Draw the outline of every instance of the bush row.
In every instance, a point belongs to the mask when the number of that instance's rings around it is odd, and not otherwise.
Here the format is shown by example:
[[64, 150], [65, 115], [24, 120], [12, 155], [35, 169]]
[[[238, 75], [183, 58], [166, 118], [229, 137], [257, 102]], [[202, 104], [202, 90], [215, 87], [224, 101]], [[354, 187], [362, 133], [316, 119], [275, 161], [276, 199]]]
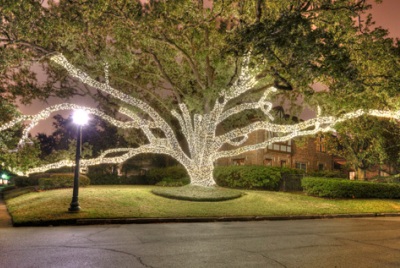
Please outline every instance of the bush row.
[[283, 174], [299, 174], [303, 173], [299, 170], [295, 169], [276, 167], [258, 166], [217, 166], [214, 171], [214, 177], [216, 181], [219, 186], [233, 188], [252, 189], [275, 190], [279, 189], [280, 182]]
[[[47, 177], [43, 178], [39, 178], [38, 183], [39, 181], [39, 188], [43, 190], [55, 189], [62, 188], [66, 188], [73, 187], [74, 181], [74, 174], [70, 173], [61, 174], [54, 173], [56, 174], [47, 174]], [[90, 179], [86, 176], [81, 174], [79, 177], [79, 186], [82, 187], [88, 186], [90, 183]]]
[[355, 181], [339, 179], [316, 178], [308, 177], [302, 179], [302, 185], [305, 192], [309, 195], [332, 198], [376, 198], [387, 199], [400, 198], [400, 184], [388, 183], [375, 183], [363, 181]]
[[17, 188], [13, 187], [7, 188], [7, 190], [3, 190], [1, 193], [3, 196], [4, 200], [6, 200], [14, 198], [31, 192], [35, 192], [38, 191], [37, 186], [28, 186], [26, 187]]
[[23, 187], [34, 186], [38, 186], [38, 183], [39, 177], [31, 177], [20, 176], [16, 177], [13, 177], [10, 182], [11, 183], [15, 185], [17, 187]]
[[368, 180], [368, 181], [380, 183], [400, 183], [400, 175], [398, 174], [396, 175], [388, 176], [386, 177], [376, 176], [371, 179]]
[[345, 173], [337, 170], [323, 170], [321, 171], [315, 171], [307, 173], [307, 176], [312, 177], [317, 177], [334, 178], [342, 178], [344, 179], [348, 177], [349, 176]]
[[[28, 176], [30, 177], [25, 177], [21, 176], [13, 178], [13, 182], [15, 186], [20, 188], [23, 187], [37, 186], [41, 189], [50, 189], [72, 187], [73, 185], [74, 173], [42, 173], [40, 174], [35, 174]], [[90, 184], [90, 179], [86, 176], [81, 174], [79, 177], [79, 186], [86, 186]]]
[[115, 174], [100, 174], [96, 175], [89, 175], [91, 185], [128, 185], [132, 184], [134, 185], [141, 184], [139, 185], [148, 184], [145, 178], [147, 177], [138, 175], [139, 176], [128, 176], [130, 177], [123, 176], [119, 176]]
[[[283, 174], [302, 174], [302, 171], [295, 169], [275, 167], [257, 166], [216, 166], [214, 172], [214, 177], [218, 185], [223, 187], [247, 189], [255, 189], [276, 190], [280, 187], [281, 179]], [[90, 175], [91, 185], [100, 184], [143, 184], [165, 186], [182, 186], [190, 183], [189, 176], [183, 166], [177, 166], [179, 165], [163, 168], [154, 168], [148, 171], [146, 175], [141, 176], [119, 177], [116, 175], [109, 174], [109, 175], [104, 174]]]
[[175, 186], [179, 186], [184, 185], [189, 183], [189, 177], [184, 167], [176, 165], [177, 166], [173, 166], [162, 168], [156, 168], [150, 169], [146, 175], [146, 177], [148, 184], [152, 185]]

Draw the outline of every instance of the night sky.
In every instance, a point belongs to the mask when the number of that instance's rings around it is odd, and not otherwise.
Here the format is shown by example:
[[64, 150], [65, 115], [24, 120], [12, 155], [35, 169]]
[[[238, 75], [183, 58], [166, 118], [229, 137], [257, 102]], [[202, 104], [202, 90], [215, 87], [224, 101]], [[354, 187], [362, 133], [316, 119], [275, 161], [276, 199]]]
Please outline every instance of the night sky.
[[[377, 23], [375, 24], [378, 28], [380, 26], [386, 29], [389, 29], [389, 36], [393, 38], [400, 38], [400, 17], [399, 13], [400, 9], [400, 0], [384, 0], [382, 4], [376, 4], [371, 0], [369, 1], [373, 4], [373, 9], [369, 11], [373, 14], [373, 20]], [[41, 110], [47, 106], [65, 102], [66, 101], [54, 98], [48, 99], [48, 103], [36, 102], [28, 106], [21, 106], [20, 109], [22, 113], [27, 114], [33, 114], [37, 113]], [[34, 136], [38, 132], [44, 132], [48, 133], [48, 134], [52, 132], [52, 123], [48, 120], [40, 123], [37, 127], [33, 129], [32, 133]], [[82, 105], [95, 106], [94, 102], [89, 99], [85, 99], [81, 97], [77, 97], [79, 98], [74, 98], [67, 102], [75, 103]], [[303, 116], [308, 117], [309, 112], [306, 112]], [[65, 116], [67, 116], [69, 112], [62, 114]]]

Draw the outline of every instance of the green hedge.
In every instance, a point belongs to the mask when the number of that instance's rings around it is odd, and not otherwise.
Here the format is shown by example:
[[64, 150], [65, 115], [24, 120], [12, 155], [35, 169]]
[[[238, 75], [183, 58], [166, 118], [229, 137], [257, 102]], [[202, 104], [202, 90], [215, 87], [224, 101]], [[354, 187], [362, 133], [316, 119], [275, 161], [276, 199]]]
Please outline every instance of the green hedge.
[[[56, 174], [52, 174], [48, 175], [51, 177], [44, 178], [40, 178], [39, 181], [39, 188], [43, 190], [55, 189], [60, 188], [66, 188], [73, 187], [74, 178], [74, 174], [70, 173], [60, 174], [54, 173]], [[81, 174], [79, 177], [79, 186], [82, 187], [86, 186], [90, 184], [90, 179], [86, 176]]]
[[277, 190], [279, 189], [280, 182], [283, 174], [301, 174], [302, 172], [298, 170], [294, 169], [277, 167], [257, 166], [217, 166], [214, 171], [214, 177], [218, 185], [224, 187], [250, 189]]
[[4, 200], [6, 200], [20, 196], [31, 192], [35, 192], [38, 191], [37, 186], [26, 186], [28, 187], [14, 188], [7, 188], [7, 190], [3, 190], [3, 192], [1, 193], [3, 196]]
[[400, 184], [384, 183], [376, 183], [361, 181], [355, 181], [339, 179], [317, 178], [308, 177], [302, 179], [302, 185], [305, 192], [309, 195], [332, 198], [372, 198], [391, 199], [395, 199], [400, 198]]
[[189, 177], [184, 167], [180, 166], [176, 165], [178, 166], [174, 166], [163, 168], [156, 168], [150, 169], [146, 175], [146, 177], [148, 184], [153, 185], [157, 184], [158, 185], [164, 185], [164, 186], [168, 185], [172, 186], [175, 184], [185, 185], [183, 183], [187, 182], [188, 184], [189, 180]]
[[91, 185], [143, 185], [148, 184], [145, 176], [137, 175], [127, 177], [125, 176], [119, 176], [115, 174], [100, 174], [96, 175], [90, 175], [90, 181]]
[[99, 174], [93, 175], [90, 173], [89, 172], [90, 181], [91, 185], [120, 185], [120, 177], [117, 176], [119, 175], [109, 174]]
[[333, 178], [343, 178], [343, 179], [347, 178], [348, 175], [347, 174], [340, 171], [332, 170], [325, 170], [321, 171], [314, 171], [307, 173], [307, 176], [310, 177], [316, 177]]
[[38, 183], [39, 177], [29, 177], [19, 176], [17, 177], [13, 177], [12, 180], [15, 186], [20, 187], [37, 186], [38, 186], [39, 182]]
[[383, 177], [379, 176], [372, 177], [374, 178], [367, 180], [372, 182], [387, 183], [400, 183], [400, 175], [398, 174], [395, 175]]

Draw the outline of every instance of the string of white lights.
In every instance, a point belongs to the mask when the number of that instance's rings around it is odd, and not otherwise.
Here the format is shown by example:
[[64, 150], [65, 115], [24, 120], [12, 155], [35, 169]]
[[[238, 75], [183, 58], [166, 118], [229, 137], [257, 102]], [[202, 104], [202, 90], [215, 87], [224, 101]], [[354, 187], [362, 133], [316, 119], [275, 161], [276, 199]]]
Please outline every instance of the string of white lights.
[[87, 113], [99, 116], [99, 117], [115, 126], [123, 129], [134, 128], [140, 128], [140, 125], [138, 121], [133, 121], [123, 122], [116, 119], [94, 108], [68, 103], [63, 103], [48, 107], [37, 114], [33, 115], [21, 115], [0, 127], [0, 131], [8, 129], [18, 124], [23, 122], [30, 121], [28, 125], [24, 127], [22, 135], [19, 141], [18, 146], [23, 146], [26, 140], [28, 140], [29, 133], [40, 121], [48, 119], [52, 113], [68, 110], [85, 110]]
[[[296, 124], [292, 125], [284, 125], [272, 124], [268, 122], [257, 122], [239, 130], [234, 130], [226, 134], [219, 137], [219, 144], [221, 148], [224, 143], [232, 144], [232, 139], [236, 139], [243, 136], [245, 133], [249, 134], [256, 131], [263, 130], [277, 133], [288, 134], [280, 137], [275, 137], [263, 142], [234, 149], [225, 151], [221, 151], [216, 154], [214, 160], [225, 157], [231, 157], [246, 152], [264, 148], [267, 146], [277, 142], [284, 142], [297, 137], [317, 134], [319, 132], [327, 132], [334, 131], [334, 126], [339, 123], [365, 115], [400, 120], [400, 111], [363, 110], [358, 110], [354, 112], [347, 113], [337, 118], [332, 116], [324, 117], [319, 117]], [[311, 126], [313, 129], [309, 130]]]
[[[179, 155], [180, 160], [184, 160], [184, 158], [188, 158], [182, 150], [172, 128], [168, 124], [153, 108], [146, 103], [142, 101], [124, 93], [117, 90], [110, 86], [107, 78], [106, 83], [102, 83], [97, 81], [93, 79], [87, 74], [81, 70], [72, 65], [62, 54], [56, 54], [50, 58], [50, 59], [64, 68], [65, 68], [70, 75], [78, 79], [83, 83], [87, 85], [97, 89], [131, 106], [139, 109], [146, 113], [152, 120], [155, 125], [154, 126], [164, 132], [166, 138], [170, 145]], [[108, 77], [108, 68], [105, 68], [105, 76]]]
[[260, 99], [259, 101], [255, 102], [245, 103], [239, 104], [234, 107], [223, 112], [219, 118], [219, 123], [224, 121], [225, 120], [229, 117], [244, 111], [247, 110], [261, 109], [266, 116], [273, 122], [274, 118], [271, 113], [272, 108], [274, 104], [270, 101], [265, 100], [271, 92], [275, 92], [276, 88], [272, 87], [267, 90], [266, 90], [264, 94]]
[[[122, 107], [119, 112], [129, 117], [132, 121], [122, 122], [114, 119], [92, 108], [78, 106], [67, 104], [51, 108], [33, 116], [21, 116], [0, 127], [0, 130], [9, 128], [19, 123], [30, 120], [31, 124], [27, 128], [24, 136], [40, 120], [47, 118], [53, 110], [68, 109], [82, 109], [97, 115], [120, 128], [141, 128], [149, 142], [136, 148], [117, 148], [107, 150], [96, 158], [80, 160], [82, 167], [103, 164], [117, 164], [122, 163], [136, 155], [144, 153], [154, 153], [170, 155], [183, 165], [186, 169], [193, 185], [211, 186], [216, 184], [213, 178], [214, 161], [220, 158], [234, 156], [246, 152], [263, 148], [273, 143], [287, 141], [295, 137], [315, 134], [319, 132], [332, 131], [335, 124], [364, 115], [400, 119], [400, 111], [359, 110], [336, 117], [330, 116], [321, 116], [321, 111], [318, 107], [317, 118], [312, 119], [292, 125], [283, 125], [272, 123], [273, 117], [271, 113], [272, 103], [269, 99], [270, 94], [274, 92], [276, 88], [268, 88], [257, 102], [243, 103], [230, 108], [226, 109], [228, 102], [253, 89], [257, 82], [249, 67], [250, 55], [245, 56], [239, 77], [228, 90], [222, 92], [219, 99], [215, 101], [213, 109], [208, 113], [191, 115], [187, 107], [184, 103], [179, 104], [180, 111], [171, 110], [171, 113], [178, 121], [189, 149], [189, 157], [182, 149], [172, 128], [154, 109], [147, 104], [115, 89], [110, 86], [109, 81], [108, 66], [105, 67], [105, 83], [98, 82], [68, 62], [60, 53], [50, 59], [61, 65], [75, 78], [88, 85], [104, 92], [135, 109], [140, 109], [146, 116], [139, 116], [128, 108]], [[250, 109], [260, 109], [271, 121], [254, 122], [244, 127], [235, 129], [224, 134], [216, 136], [219, 124], [231, 116]], [[242, 146], [248, 141], [249, 135], [260, 130], [270, 131], [279, 135], [260, 143]], [[30, 169], [25, 174], [36, 173], [65, 166], [74, 166], [75, 162], [68, 160], [58, 162]], [[164, 138], [157, 137], [151, 129], [162, 130]], [[224, 144], [243, 147], [222, 150]]]

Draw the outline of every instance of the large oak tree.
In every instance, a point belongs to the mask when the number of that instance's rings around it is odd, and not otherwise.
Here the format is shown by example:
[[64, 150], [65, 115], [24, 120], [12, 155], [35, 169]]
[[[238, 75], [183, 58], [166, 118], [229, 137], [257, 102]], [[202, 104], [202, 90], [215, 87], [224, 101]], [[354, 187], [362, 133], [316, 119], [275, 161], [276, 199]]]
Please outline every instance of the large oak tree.
[[[203, 166], [210, 166], [217, 159], [212, 151], [221, 149], [219, 142], [242, 145], [247, 135], [254, 130], [274, 127], [264, 121], [236, 130], [227, 128], [221, 138], [217, 139], [218, 123], [253, 108], [265, 112], [261, 120], [270, 119], [269, 86], [273, 86], [294, 100], [301, 93], [311, 106], [319, 103], [325, 113], [337, 115], [339, 120], [347, 118], [346, 112], [361, 108], [398, 109], [399, 46], [386, 37], [383, 29], [372, 30], [370, 17], [362, 19], [363, 13], [370, 8], [363, 0], [317, 1], [215, 1], [210, 8], [202, 1], [179, 0], [171, 1], [147, 1], [146, 5], [138, 1], [80, 0], [60, 1], [45, 8], [37, 1], [17, 0], [2, 6], [1, 36], [2, 48], [0, 56], [4, 63], [1, 71], [2, 93], [9, 97], [22, 96], [28, 101], [32, 98], [74, 94], [94, 94], [89, 87], [76, 86], [79, 79], [85, 85], [99, 89], [97, 96], [108, 114], [115, 111], [114, 106], [130, 104], [131, 112], [162, 133], [144, 131], [144, 135], [162, 149], [160, 141], [173, 134], [178, 138], [167, 141], [171, 144], [178, 142], [182, 152], [180, 160], [195, 170], [193, 177], [203, 176]], [[323, 121], [326, 132], [334, 120], [328, 116], [321, 122], [317, 120], [298, 126], [280, 128], [286, 137], [316, 133]], [[218, 143], [206, 148], [212, 156], [204, 162], [193, 142], [201, 127], [204, 135], [199, 141], [206, 145], [212, 139]], [[38, 62], [47, 75], [46, 83], [38, 83], [32, 71], [32, 62]], [[329, 87], [329, 91], [315, 93], [311, 86], [318, 81]], [[120, 91], [119, 100], [109, 97], [106, 88], [116, 88]], [[135, 106], [137, 99], [146, 100], [152, 109]], [[204, 177], [208, 185], [213, 184], [209, 171]], [[177, 153], [177, 143], [168, 149], [172, 155]], [[64, 68], [59, 68], [49, 60], [52, 56]], [[71, 71], [78, 80], [72, 79], [64, 69]], [[152, 125], [156, 118], [166, 123]], [[214, 120], [209, 130], [206, 120]], [[245, 149], [233, 149], [237, 154]], [[104, 66], [106, 62], [108, 67], [105, 75]], [[232, 155], [221, 153], [217, 157]], [[167, 122], [172, 128], [164, 128]], [[179, 111], [170, 113], [173, 108]]]

